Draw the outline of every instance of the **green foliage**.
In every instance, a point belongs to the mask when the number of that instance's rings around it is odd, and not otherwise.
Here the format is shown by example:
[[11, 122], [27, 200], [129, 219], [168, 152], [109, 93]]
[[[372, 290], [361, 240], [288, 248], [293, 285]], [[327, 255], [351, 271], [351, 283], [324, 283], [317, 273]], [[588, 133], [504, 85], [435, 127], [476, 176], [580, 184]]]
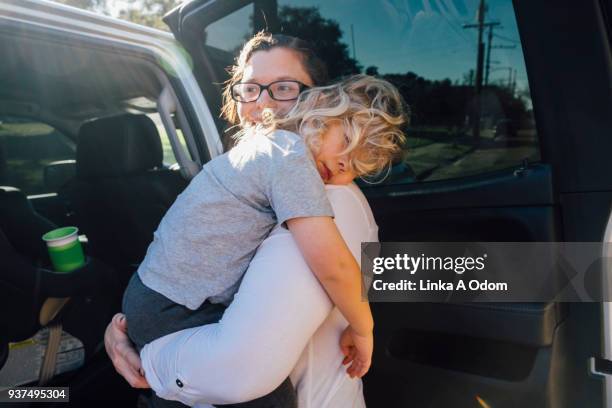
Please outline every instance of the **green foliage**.
[[342, 36], [342, 32], [338, 23], [331, 19], [327, 19], [322, 17], [317, 7], [301, 7], [281, 6], [278, 14], [282, 33], [298, 37], [308, 41], [312, 43], [318, 55], [327, 63], [330, 76], [330, 78], [335, 78], [361, 72], [361, 67], [356, 60], [349, 56], [348, 46], [341, 41]]
[[[162, 20], [164, 15], [185, 0], [136, 0], [128, 2], [129, 4], [118, 10], [118, 17], [135, 23], [151, 27], [168, 31], [169, 29]], [[104, 14], [111, 14], [111, 5], [113, 0], [53, 0], [55, 1], [64, 4], [96, 12]]]
[[107, 13], [108, 9], [107, 8], [107, 0], [55, 0], [56, 2], [83, 9], [94, 11], [98, 12]]
[[162, 19], [165, 14], [183, 2], [185, 0], [140, 0], [119, 11], [119, 18], [154, 28], [168, 31], [169, 29]]

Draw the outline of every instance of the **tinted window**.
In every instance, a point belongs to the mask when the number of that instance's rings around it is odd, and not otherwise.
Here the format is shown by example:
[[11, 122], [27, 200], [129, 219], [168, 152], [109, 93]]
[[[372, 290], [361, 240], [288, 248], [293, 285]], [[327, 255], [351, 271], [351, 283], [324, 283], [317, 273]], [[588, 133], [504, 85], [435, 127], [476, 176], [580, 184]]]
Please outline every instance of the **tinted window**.
[[[75, 160], [75, 147], [71, 140], [47, 124], [24, 118], [6, 117], [0, 116], [0, 184], [17, 187], [29, 195], [56, 192], [58, 186], [53, 180], [70, 178], [65, 176], [57, 172], [74, 171], [74, 166], [65, 160]], [[55, 170], [50, 172], [48, 168], [52, 166]]]
[[[278, 0], [280, 31], [309, 40], [317, 45], [319, 54], [328, 62], [332, 77], [362, 72], [383, 77], [397, 86], [412, 110], [412, 121], [407, 129], [408, 141], [401, 164], [396, 166], [387, 182], [396, 183], [447, 179], [483, 173], [516, 166], [525, 160], [536, 161], [540, 159], [525, 65], [511, 0], [488, 0], [482, 27], [482, 64], [477, 63], [477, 47], [479, 27], [477, 16], [479, 0], [395, 1], [348, 0], [340, 2], [321, 2], [309, 0]], [[482, 82], [477, 90], [477, 76]]]
[[222, 50], [234, 52], [241, 47], [244, 42], [252, 35], [253, 29], [252, 23], [253, 5], [249, 4], [221, 19], [213, 23], [206, 28], [206, 45], [218, 48]]
[[[155, 124], [161, 140], [163, 152], [163, 163], [168, 166], [177, 163], [174, 153], [171, 146], [170, 141], [160, 116], [159, 113], [152, 113], [147, 115]], [[182, 137], [180, 137], [181, 142], [184, 144]], [[182, 136], [182, 134], [179, 135]]]

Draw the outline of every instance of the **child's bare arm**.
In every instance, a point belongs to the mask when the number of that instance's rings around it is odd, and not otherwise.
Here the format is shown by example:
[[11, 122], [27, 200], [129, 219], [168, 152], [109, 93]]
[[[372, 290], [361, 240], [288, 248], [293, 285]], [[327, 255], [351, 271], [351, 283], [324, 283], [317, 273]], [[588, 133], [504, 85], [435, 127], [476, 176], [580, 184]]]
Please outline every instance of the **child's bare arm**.
[[347, 320], [355, 332], [361, 335], [370, 335], [373, 329], [373, 320], [368, 302], [362, 300], [361, 275], [360, 269], [355, 259], [351, 253], [331, 217], [303, 217], [288, 220], [287, 225], [307, 263], [334, 303]]

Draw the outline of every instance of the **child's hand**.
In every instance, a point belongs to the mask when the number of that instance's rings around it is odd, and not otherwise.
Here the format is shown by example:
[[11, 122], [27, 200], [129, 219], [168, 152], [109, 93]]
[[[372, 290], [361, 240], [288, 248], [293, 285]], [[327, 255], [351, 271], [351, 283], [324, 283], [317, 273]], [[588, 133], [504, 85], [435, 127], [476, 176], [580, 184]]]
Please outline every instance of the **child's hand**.
[[345, 365], [352, 362], [352, 363], [347, 369], [348, 375], [352, 378], [357, 377], [361, 377], [366, 374], [370, 367], [373, 350], [373, 334], [371, 332], [366, 335], [361, 335], [355, 332], [350, 325], [348, 326], [341, 335], [340, 342], [340, 347], [345, 357], [342, 363]]

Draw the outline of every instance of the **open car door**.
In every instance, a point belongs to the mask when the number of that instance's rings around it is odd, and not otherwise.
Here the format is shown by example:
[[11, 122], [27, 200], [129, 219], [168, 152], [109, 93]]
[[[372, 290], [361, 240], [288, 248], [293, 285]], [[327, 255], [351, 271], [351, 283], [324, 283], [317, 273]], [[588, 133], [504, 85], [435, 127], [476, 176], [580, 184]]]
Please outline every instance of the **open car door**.
[[[185, 48], [193, 59], [193, 73], [198, 81], [221, 134], [228, 125], [220, 119], [220, 112], [222, 100], [221, 93], [223, 82], [228, 79], [227, 67], [231, 66], [234, 62], [236, 51], [249, 37], [260, 30], [274, 28], [276, 18], [274, 14], [276, 10], [275, 1], [265, 0], [196, 0], [183, 3], [168, 13], [163, 20], [170, 28], [175, 37]], [[221, 25], [217, 22], [228, 19]]]
[[[252, 33], [262, 29], [296, 35], [324, 47], [312, 15], [331, 25], [336, 24], [342, 36], [333, 39], [343, 46], [335, 49], [348, 62], [338, 75], [361, 71], [380, 76], [397, 85], [415, 113], [413, 125], [407, 129], [409, 148], [405, 156], [406, 174], [379, 185], [362, 185], [380, 228], [380, 240], [391, 242], [481, 241], [520, 242], [601, 241], [610, 207], [612, 162], [607, 157], [612, 139], [602, 136], [610, 133], [610, 78], [609, 9], [603, 1], [542, 3], [525, 0], [481, 1], [492, 20], [500, 18], [510, 33], [489, 34], [488, 49], [513, 49], [503, 56], [510, 67], [492, 67], [496, 61], [487, 59], [486, 74], [491, 80], [482, 97], [482, 115], [477, 123], [482, 143], [469, 142], [475, 131], [466, 126], [465, 100], [474, 86], [475, 32], [469, 32], [479, 1], [428, 2], [418, 5], [384, 1], [315, 2], [263, 1], [195, 1], [182, 4], [164, 18], [193, 59], [196, 76], [214, 115], [221, 105], [220, 86], [240, 44]], [[592, 375], [588, 369], [589, 358], [601, 354], [601, 309], [598, 303], [501, 303], [461, 304], [427, 303], [373, 303], [376, 344], [372, 369], [364, 380], [367, 405], [374, 407], [583, 407], [602, 407], [604, 375]], [[455, 80], [444, 80], [443, 68], [464, 64], [467, 72], [458, 72]], [[236, 37], [236, 41], [218, 41], [221, 32]], [[496, 69], [510, 74], [494, 82], [493, 75]], [[223, 20], [231, 23], [225, 28], [214, 25]], [[220, 133], [226, 124], [218, 120]]]

